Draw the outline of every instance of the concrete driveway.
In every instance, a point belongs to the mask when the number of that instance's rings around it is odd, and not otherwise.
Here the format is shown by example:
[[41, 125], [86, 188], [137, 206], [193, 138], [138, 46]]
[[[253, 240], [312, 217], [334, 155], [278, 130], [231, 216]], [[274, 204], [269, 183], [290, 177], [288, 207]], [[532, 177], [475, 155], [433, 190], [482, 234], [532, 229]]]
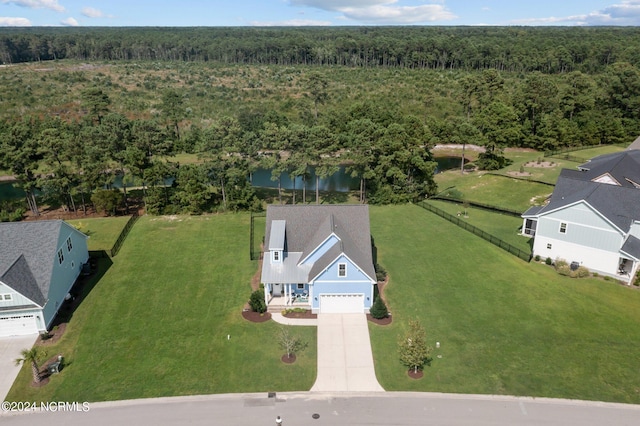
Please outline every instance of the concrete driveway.
[[362, 314], [319, 314], [317, 336], [318, 352], [317, 379], [310, 391], [327, 392], [353, 391], [368, 392], [384, 391], [376, 379], [366, 316]]
[[30, 349], [36, 341], [38, 334], [31, 334], [31, 335], [7, 337], [0, 337], [0, 401], [4, 401], [20, 370], [21, 366], [15, 366], [15, 360], [20, 357], [20, 353], [22, 349]]

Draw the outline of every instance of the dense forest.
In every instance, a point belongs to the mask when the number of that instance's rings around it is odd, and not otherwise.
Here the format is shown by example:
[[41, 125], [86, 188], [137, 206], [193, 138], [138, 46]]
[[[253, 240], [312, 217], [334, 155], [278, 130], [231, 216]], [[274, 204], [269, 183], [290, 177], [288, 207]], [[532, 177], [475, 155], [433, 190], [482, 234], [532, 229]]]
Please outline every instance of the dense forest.
[[[503, 147], [522, 147], [546, 150], [575, 146], [628, 142], [640, 134], [640, 30], [631, 28], [506, 28], [368, 28], [56, 28], [0, 29], [0, 119], [0, 168], [18, 179], [33, 214], [39, 213], [38, 203], [62, 204], [75, 211], [91, 202], [109, 211], [128, 195], [104, 189], [123, 176], [143, 188], [147, 211], [163, 213], [260, 208], [261, 201], [247, 179], [258, 166], [271, 170], [274, 182], [284, 174], [307, 181], [313, 168], [317, 177], [331, 176], [340, 165], [360, 181], [359, 201], [374, 203], [406, 202], [437, 192], [432, 176], [435, 166], [430, 148], [439, 143], [478, 144], [487, 148], [477, 165], [483, 168], [498, 168]], [[319, 194], [298, 194], [306, 201], [319, 200]], [[166, 177], [176, 178], [170, 187], [163, 184]]]

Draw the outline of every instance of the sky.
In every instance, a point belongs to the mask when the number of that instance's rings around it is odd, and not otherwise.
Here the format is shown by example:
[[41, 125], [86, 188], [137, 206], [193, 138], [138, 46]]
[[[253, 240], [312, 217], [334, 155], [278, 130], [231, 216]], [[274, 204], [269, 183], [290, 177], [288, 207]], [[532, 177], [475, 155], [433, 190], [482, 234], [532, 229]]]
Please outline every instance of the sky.
[[585, 26], [611, 25], [628, 26], [640, 26], [640, 0], [389, 0], [125, 0], [0, 0], [0, 26], [317, 26], [398, 25], [480, 25], [503, 26], [515, 25], [538, 26], [544, 25]]

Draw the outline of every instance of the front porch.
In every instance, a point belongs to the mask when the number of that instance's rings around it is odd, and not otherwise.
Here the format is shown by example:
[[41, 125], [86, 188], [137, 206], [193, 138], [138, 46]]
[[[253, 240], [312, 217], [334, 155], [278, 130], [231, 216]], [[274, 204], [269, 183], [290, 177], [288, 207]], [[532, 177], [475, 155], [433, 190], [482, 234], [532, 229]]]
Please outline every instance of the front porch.
[[278, 312], [286, 309], [297, 308], [311, 309], [311, 297], [308, 284], [288, 284], [272, 283], [270, 284], [265, 284], [265, 303], [269, 312]]

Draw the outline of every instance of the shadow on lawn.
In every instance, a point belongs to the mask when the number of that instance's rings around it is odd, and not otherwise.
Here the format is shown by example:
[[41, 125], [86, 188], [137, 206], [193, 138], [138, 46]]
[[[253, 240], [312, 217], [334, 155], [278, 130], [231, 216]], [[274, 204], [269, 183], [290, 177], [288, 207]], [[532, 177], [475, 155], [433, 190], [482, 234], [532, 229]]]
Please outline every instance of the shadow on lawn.
[[75, 283], [70, 292], [72, 297], [63, 304], [51, 325], [53, 327], [70, 321], [75, 311], [82, 302], [97, 284], [113, 264], [111, 259], [103, 249], [99, 251], [90, 251], [89, 261], [91, 266], [91, 271], [89, 275], [85, 276], [81, 275]]

